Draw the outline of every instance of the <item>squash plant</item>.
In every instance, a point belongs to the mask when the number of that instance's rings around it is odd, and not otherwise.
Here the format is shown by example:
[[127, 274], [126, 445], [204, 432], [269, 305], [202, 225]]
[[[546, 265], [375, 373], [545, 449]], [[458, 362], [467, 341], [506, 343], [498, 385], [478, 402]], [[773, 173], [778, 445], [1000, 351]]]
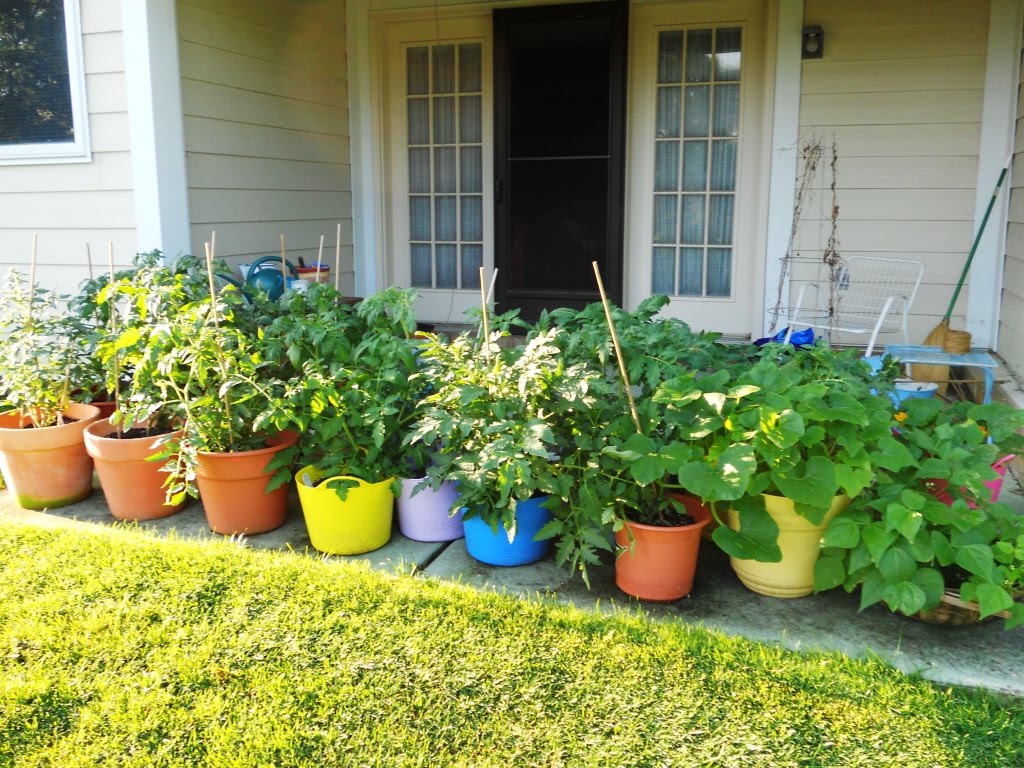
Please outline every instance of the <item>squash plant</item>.
[[[267, 360], [286, 383], [282, 393], [268, 413], [266, 422], [278, 429], [292, 429], [300, 433], [300, 462], [314, 465], [328, 475], [351, 475], [371, 483], [407, 474], [412, 464], [426, 464], [426, 452], [423, 446], [411, 448], [404, 445], [404, 437], [414, 421], [422, 384], [412, 379], [417, 370], [416, 349], [410, 338], [416, 329], [413, 307], [414, 291], [392, 287], [368, 297], [353, 307], [340, 302], [340, 294], [327, 284], [313, 284], [306, 293], [285, 294], [276, 317], [267, 328], [261, 345]], [[343, 483], [335, 486], [343, 499], [348, 492]]]
[[35, 427], [53, 426], [62, 423], [61, 411], [68, 405], [70, 393], [90, 384], [92, 375], [88, 329], [77, 316], [66, 311], [66, 297], [42, 287], [29, 285], [17, 270], [11, 269], [0, 289], [0, 336], [3, 340], [3, 353], [0, 357], [0, 402], [30, 419]]
[[[985, 482], [997, 477], [991, 465], [1003, 455], [1024, 451], [1024, 438], [1018, 432], [1024, 424], [1024, 413], [1001, 403], [980, 405], [959, 401], [948, 406], [938, 399], [907, 399], [893, 424], [892, 442], [873, 451], [877, 482], [829, 525], [815, 572], [816, 589], [820, 591], [840, 586], [849, 591], [861, 588], [861, 609], [880, 602], [906, 615], [936, 607], [946, 589], [958, 590], [962, 600], [978, 603], [982, 618], [1008, 610], [1007, 628], [1024, 623], [1024, 605], [1014, 602], [1014, 596], [1024, 589], [1024, 520], [1005, 505], [991, 502]], [[935, 481], [945, 484], [946, 503], [935, 496]]]

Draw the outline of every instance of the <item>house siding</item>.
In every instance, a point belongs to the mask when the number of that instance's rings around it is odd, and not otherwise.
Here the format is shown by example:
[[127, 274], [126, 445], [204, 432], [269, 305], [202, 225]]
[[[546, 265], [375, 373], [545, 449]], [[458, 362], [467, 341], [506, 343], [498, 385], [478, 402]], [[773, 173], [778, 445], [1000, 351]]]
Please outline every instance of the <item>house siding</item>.
[[1024, 66], [1022, 66], [1018, 95], [1014, 158], [1010, 173], [1011, 187], [1006, 242], [1006, 255], [1001, 300], [998, 349], [1001, 356], [1018, 380], [1024, 378]]
[[120, 4], [117, 0], [92, 0], [81, 4], [81, 24], [86, 91], [86, 105], [91, 143], [90, 162], [13, 165], [0, 166], [0, 274], [15, 266], [27, 274], [34, 234], [38, 235], [36, 281], [60, 291], [72, 292], [89, 274], [86, 245], [90, 247], [95, 271], [107, 269], [107, 244], [112, 243], [117, 266], [129, 264], [136, 248], [133, 185], [127, 112]]
[[341, 286], [343, 292], [354, 292], [351, 176], [344, 2], [315, 0], [299, 3], [272, 1], [252, 4], [235, 0], [215, 0], [211, 2], [177, 2], [192, 248], [198, 254], [216, 230], [217, 255], [237, 264], [280, 251], [280, 235], [284, 235], [289, 260], [314, 261], [323, 235], [325, 260], [334, 266], [337, 228], [341, 224]]
[[[943, 315], [971, 244], [985, 72], [989, 5], [987, 0], [910, 0], [896, 4], [880, 0], [807, 0], [804, 23], [822, 26], [825, 31], [825, 57], [803, 62], [800, 119], [801, 143], [817, 138], [826, 146], [826, 165], [834, 142], [838, 157], [837, 186], [839, 251], [842, 256], [869, 255], [922, 260], [925, 266], [924, 279], [913, 308], [910, 324], [911, 343], [920, 343]], [[809, 196], [794, 243], [794, 252], [801, 257], [794, 266], [793, 293], [802, 281], [822, 279], [817, 259], [828, 237], [831, 206], [830, 173], [817, 174], [823, 185]], [[954, 312], [953, 325], [963, 328], [967, 294], [964, 290]], [[883, 336], [881, 342], [896, 342], [897, 336]], [[863, 341], [850, 336], [842, 341]]]

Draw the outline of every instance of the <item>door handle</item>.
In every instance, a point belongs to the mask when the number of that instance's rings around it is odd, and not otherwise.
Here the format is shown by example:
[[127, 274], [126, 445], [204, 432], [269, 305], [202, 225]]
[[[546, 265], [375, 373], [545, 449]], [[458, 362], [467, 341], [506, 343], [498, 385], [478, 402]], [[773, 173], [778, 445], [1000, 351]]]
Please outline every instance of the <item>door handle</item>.
[[503, 182], [499, 179], [495, 184], [495, 201], [498, 205], [503, 202]]

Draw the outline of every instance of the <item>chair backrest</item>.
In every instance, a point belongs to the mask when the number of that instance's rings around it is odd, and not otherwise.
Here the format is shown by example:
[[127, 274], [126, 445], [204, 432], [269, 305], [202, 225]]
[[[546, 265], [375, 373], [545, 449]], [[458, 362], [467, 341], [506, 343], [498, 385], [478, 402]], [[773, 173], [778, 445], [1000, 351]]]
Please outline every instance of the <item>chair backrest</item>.
[[854, 320], [861, 318], [874, 323], [890, 298], [895, 296], [903, 301], [892, 301], [885, 323], [886, 327], [900, 327], [903, 313], [909, 313], [923, 276], [924, 267], [921, 261], [864, 256], [853, 256], [846, 261], [840, 272], [834, 296], [837, 319], [842, 324], [845, 319]]

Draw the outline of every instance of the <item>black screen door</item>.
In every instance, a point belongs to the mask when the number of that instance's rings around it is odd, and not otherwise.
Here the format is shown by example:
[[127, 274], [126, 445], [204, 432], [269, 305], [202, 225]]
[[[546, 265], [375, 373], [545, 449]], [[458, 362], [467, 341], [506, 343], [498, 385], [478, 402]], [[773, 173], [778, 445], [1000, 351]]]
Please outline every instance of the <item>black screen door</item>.
[[626, 47], [628, 7], [625, 1], [494, 11], [495, 93], [496, 264], [499, 270], [496, 298], [499, 312], [519, 307], [523, 317], [533, 321], [543, 308], [580, 307], [599, 298], [591, 262], [598, 261], [611, 300], [621, 302]]

